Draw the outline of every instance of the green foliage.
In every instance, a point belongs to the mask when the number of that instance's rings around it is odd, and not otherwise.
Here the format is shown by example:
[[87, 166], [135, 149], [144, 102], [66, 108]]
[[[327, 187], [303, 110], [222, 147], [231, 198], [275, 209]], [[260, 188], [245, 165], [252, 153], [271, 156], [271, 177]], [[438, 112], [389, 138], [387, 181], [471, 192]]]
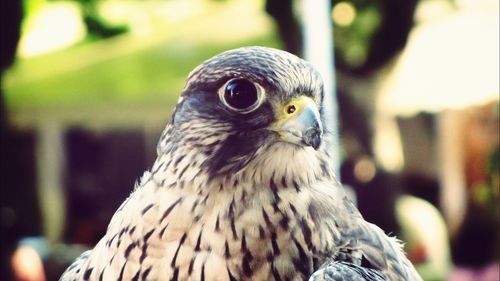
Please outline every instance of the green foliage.
[[[44, 78], [18, 83], [14, 81], [6, 84], [7, 94], [7, 105], [12, 108], [55, 106], [59, 105], [70, 106], [80, 106], [100, 104], [146, 103], [166, 102], [170, 104], [174, 104], [184, 85], [184, 81], [191, 70], [202, 61], [222, 51], [245, 45], [262, 45], [278, 47], [276, 40], [271, 34], [260, 38], [252, 38], [244, 42], [227, 44], [216, 44], [208, 45], [202, 42], [195, 44], [179, 43], [166, 45], [159, 45], [129, 53], [94, 64], [85, 65], [85, 58], [74, 57], [69, 50], [67, 60], [74, 60], [74, 64], [82, 64], [82, 67], [77, 67], [73, 70]], [[29, 67], [34, 71], [43, 71], [44, 67], [51, 66], [37, 65]], [[65, 56], [64, 52], [60, 52], [57, 56]], [[41, 60], [38, 64], [43, 64], [47, 61]]]
[[[164, 103], [166, 107], [174, 105], [183, 87], [188, 73], [200, 62], [224, 50], [247, 45], [259, 45], [280, 47], [270, 24], [259, 9], [259, 3], [249, 1], [220, 3], [207, 2], [197, 16], [190, 16], [189, 11], [179, 10], [180, 14], [189, 14], [186, 18], [174, 23], [167, 21], [162, 28], [155, 27], [152, 33], [140, 35], [136, 33], [112, 36], [124, 32], [123, 27], [107, 25], [105, 19], [98, 16], [93, 1], [83, 1], [82, 7], [85, 7], [82, 20], [95, 28], [83, 40], [70, 48], [36, 57], [18, 60], [15, 66], [7, 72], [4, 81], [6, 103], [9, 109], [26, 113], [32, 109], [48, 111], [52, 108], [76, 109], [81, 110], [85, 107], [116, 105], [146, 105]], [[233, 20], [235, 14], [240, 15], [238, 23], [227, 25], [228, 20]], [[186, 8], [177, 4], [171, 7]], [[139, 4], [132, 2], [131, 6]]]
[[335, 30], [336, 50], [341, 60], [351, 68], [357, 68], [363, 66], [366, 62], [369, 53], [370, 43], [373, 35], [380, 26], [381, 18], [380, 11], [376, 5], [373, 4], [358, 10], [355, 18], [351, 25], [347, 27], [336, 27]]

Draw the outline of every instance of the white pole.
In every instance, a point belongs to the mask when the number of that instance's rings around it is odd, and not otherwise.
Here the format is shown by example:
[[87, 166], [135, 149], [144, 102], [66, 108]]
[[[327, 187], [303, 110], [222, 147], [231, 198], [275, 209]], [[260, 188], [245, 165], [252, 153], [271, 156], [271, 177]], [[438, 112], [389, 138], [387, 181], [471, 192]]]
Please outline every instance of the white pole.
[[325, 126], [331, 134], [328, 135], [332, 144], [332, 152], [336, 175], [339, 177], [340, 163], [340, 153], [338, 123], [338, 111], [336, 95], [333, 48], [334, 41], [331, 14], [331, 5], [330, 0], [302, 0], [303, 16], [304, 50], [304, 58], [311, 63], [318, 69], [322, 76], [324, 81], [324, 110], [326, 117], [326, 122]]
[[37, 148], [37, 171], [39, 179], [38, 195], [40, 199], [43, 224], [43, 233], [50, 241], [55, 242], [61, 241], [65, 217], [65, 200], [62, 180], [64, 167], [64, 140], [63, 129], [60, 124], [53, 121], [44, 121], [39, 125]]

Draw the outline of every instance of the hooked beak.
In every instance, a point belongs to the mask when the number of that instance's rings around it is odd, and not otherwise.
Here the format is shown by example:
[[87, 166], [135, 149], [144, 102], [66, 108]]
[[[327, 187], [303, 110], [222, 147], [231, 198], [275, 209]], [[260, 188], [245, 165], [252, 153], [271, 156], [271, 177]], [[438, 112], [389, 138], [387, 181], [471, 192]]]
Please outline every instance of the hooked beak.
[[278, 117], [277, 126], [276, 130], [279, 135], [281, 140], [300, 145], [311, 146], [316, 150], [320, 148], [323, 130], [319, 112], [316, 103], [311, 98], [304, 96], [300, 96], [287, 103]]

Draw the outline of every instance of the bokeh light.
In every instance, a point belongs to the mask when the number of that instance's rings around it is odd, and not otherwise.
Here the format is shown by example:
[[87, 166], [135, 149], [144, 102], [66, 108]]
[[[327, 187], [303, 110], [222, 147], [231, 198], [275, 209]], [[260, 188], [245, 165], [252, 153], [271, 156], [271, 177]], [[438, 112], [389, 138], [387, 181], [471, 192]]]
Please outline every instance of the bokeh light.
[[51, 2], [41, 7], [26, 23], [25, 28], [26, 32], [23, 35], [19, 43], [18, 52], [21, 57], [31, 57], [45, 53], [65, 48], [74, 44], [84, 38], [86, 34], [86, 30], [81, 19], [81, 12], [78, 5], [73, 2], [68, 2]]
[[356, 9], [354, 5], [352, 3], [348, 2], [340, 2], [334, 5], [332, 12], [332, 16], [334, 23], [338, 25], [343, 27], [348, 26], [353, 22], [356, 16]]

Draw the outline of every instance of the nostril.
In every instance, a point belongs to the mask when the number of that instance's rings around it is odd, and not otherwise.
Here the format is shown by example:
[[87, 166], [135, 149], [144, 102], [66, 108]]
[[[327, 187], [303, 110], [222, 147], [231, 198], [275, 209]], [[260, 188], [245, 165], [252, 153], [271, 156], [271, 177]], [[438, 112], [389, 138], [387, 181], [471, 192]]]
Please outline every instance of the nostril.
[[294, 105], [290, 105], [286, 108], [288, 109], [286, 110], [288, 114], [291, 114], [295, 112], [296, 111], [296, 107]]

